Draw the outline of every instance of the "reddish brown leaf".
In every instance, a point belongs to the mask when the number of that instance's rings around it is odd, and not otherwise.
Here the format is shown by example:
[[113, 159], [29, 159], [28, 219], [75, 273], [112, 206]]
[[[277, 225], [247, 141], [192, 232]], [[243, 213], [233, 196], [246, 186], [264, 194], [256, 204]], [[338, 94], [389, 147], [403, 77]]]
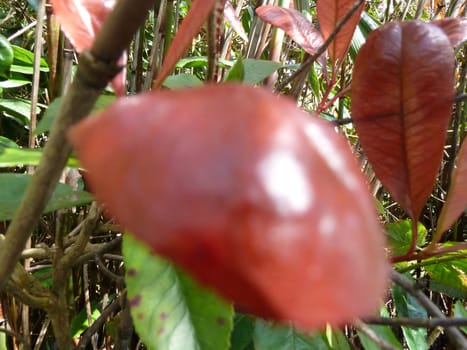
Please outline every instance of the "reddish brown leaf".
[[90, 48], [95, 37], [101, 27], [104, 20], [113, 8], [116, 2], [115, 0], [106, 1], [98, 0], [50, 0], [55, 14], [58, 18], [63, 30], [77, 51], [80, 52]]
[[230, 25], [231, 27], [243, 40], [248, 41], [248, 36], [244, 29], [242, 24], [235, 11], [230, 1], [227, 0], [225, 3], [224, 15], [226, 20]]
[[451, 178], [451, 184], [447, 198], [440, 215], [438, 222], [437, 233], [432, 241], [436, 243], [440, 237], [448, 228], [452, 226], [459, 217], [467, 208], [467, 138], [463, 143], [459, 151], [456, 161], [456, 167], [453, 172]]
[[448, 37], [453, 47], [456, 47], [463, 42], [467, 40], [467, 19], [463, 18], [451, 18], [453, 17], [432, 21], [431, 23], [436, 25], [442, 29]]
[[[102, 26], [105, 19], [115, 5], [116, 1], [112, 0], [51, 0], [51, 4], [61, 26], [63, 31], [78, 52], [90, 49], [98, 32]], [[112, 85], [117, 95], [125, 95], [125, 83], [126, 69], [115, 77], [112, 81]], [[126, 55], [121, 59], [120, 64], [126, 65]]]
[[426, 201], [433, 187], [441, 159], [454, 98], [454, 60], [452, 47], [446, 35], [436, 26], [418, 21], [405, 22], [388, 24], [372, 32], [358, 54], [355, 65], [352, 86], [352, 115], [361, 144], [378, 177], [393, 197], [413, 219], [417, 220]]
[[[355, 4], [355, 0], [317, 0], [317, 13], [321, 31], [325, 40], [329, 37], [339, 23], [348, 12], [351, 7]], [[349, 49], [350, 45], [355, 29], [359, 22], [362, 11], [363, 11], [365, 2], [363, 1], [359, 8], [345, 24], [328, 47], [328, 51], [331, 61], [335, 64], [337, 61], [342, 62]]]
[[357, 164], [346, 142], [328, 123], [297, 108], [294, 101], [274, 95], [266, 90], [240, 85], [209, 85], [201, 88], [156, 92], [119, 101], [97, 116], [88, 118], [73, 129], [70, 136], [82, 163], [89, 172], [87, 178], [92, 189], [118, 221], [157, 252], [169, 258], [246, 311], [264, 317], [279, 320], [289, 320], [306, 329], [349, 321], [375, 311], [384, 293], [388, 268], [384, 252], [381, 231], [376, 219], [373, 203]]
[[194, 37], [200, 30], [204, 22], [206, 21], [214, 6], [218, 0], [198, 0], [193, 1], [187, 15], [183, 21], [169, 48], [159, 73], [153, 87], [156, 88], [160, 86], [171, 71], [190, 46]]
[[308, 53], [311, 55], [315, 54], [323, 43], [323, 39], [321, 34], [307, 18], [298, 11], [294, 9], [267, 5], [258, 7], [256, 10], [257, 15], [264, 21], [283, 30], [289, 36], [301, 47]]

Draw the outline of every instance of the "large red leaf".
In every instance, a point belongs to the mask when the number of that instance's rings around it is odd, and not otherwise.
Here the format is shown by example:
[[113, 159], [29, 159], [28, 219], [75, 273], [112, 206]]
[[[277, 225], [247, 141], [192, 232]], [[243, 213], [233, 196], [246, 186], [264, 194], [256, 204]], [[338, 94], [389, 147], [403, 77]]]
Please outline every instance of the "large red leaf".
[[[325, 40], [330, 36], [338, 24], [349, 11], [355, 3], [355, 0], [317, 0], [317, 14], [322, 34]], [[335, 64], [338, 60], [341, 64], [348, 51], [356, 27], [360, 19], [361, 14], [364, 8], [364, 0], [359, 8], [351, 17], [341, 29], [328, 47], [328, 51], [331, 61]]]
[[217, 1], [221, 0], [197, 0], [192, 2], [192, 4], [187, 14], [173, 40], [169, 48], [159, 73], [154, 83], [154, 88], [159, 87], [181, 58], [190, 46], [194, 37], [200, 30], [203, 24], [207, 19]]
[[[116, 2], [115, 0], [51, 0], [51, 4], [61, 26], [63, 31], [78, 52], [90, 49], [98, 32], [107, 16], [113, 8]], [[125, 80], [126, 70], [116, 76], [112, 81], [112, 86], [118, 95], [125, 95]], [[121, 65], [126, 65], [126, 55], [120, 61]]]
[[467, 208], [467, 142], [464, 140], [458, 154], [456, 161], [456, 167], [453, 172], [451, 178], [451, 184], [447, 198], [440, 215], [438, 222], [437, 233], [433, 241], [437, 242], [442, 234], [450, 227], [452, 226], [459, 217]]
[[323, 44], [323, 38], [321, 34], [307, 18], [298, 11], [294, 9], [275, 6], [265, 5], [257, 8], [256, 11], [257, 15], [264, 21], [283, 30], [289, 36], [301, 47], [308, 53], [313, 56]]
[[358, 54], [355, 65], [352, 86], [352, 115], [361, 144], [378, 177], [393, 197], [415, 221], [418, 217], [433, 187], [441, 159], [454, 97], [454, 60], [452, 47], [448, 38], [441, 29], [434, 25], [417, 21], [388, 24], [372, 32]]
[[432, 21], [431, 23], [436, 25], [442, 29], [449, 38], [454, 48], [467, 40], [467, 19], [463, 18], [445, 18], [438, 20]]
[[376, 309], [384, 292], [388, 267], [385, 257], [381, 232], [366, 184], [345, 140], [327, 123], [298, 109], [293, 101], [253, 87], [237, 85], [212, 85], [204, 87], [184, 90], [155, 92], [119, 101], [103, 112], [82, 122], [71, 131], [70, 137], [84, 166], [89, 172], [87, 178], [98, 199], [103, 202], [118, 221], [157, 252], [171, 259], [209, 286], [236, 303], [244, 310], [266, 318], [289, 320], [306, 329], [322, 326], [327, 322], [341, 324], [370, 313]]

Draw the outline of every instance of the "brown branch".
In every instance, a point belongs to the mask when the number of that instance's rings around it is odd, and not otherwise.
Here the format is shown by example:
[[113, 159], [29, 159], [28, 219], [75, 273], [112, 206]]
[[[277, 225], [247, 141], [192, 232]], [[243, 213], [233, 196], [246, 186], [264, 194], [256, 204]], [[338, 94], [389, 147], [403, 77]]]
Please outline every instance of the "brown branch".
[[[422, 307], [424, 307], [430, 316], [441, 319], [448, 319], [441, 310], [417, 287], [416, 283], [410, 280], [403, 275], [396, 272], [392, 271], [391, 277], [393, 282], [397, 284], [403, 288], [419, 302]], [[454, 327], [446, 327], [445, 330], [446, 334], [456, 349], [467, 349], [467, 340], [463, 335], [460, 330]]]
[[291, 82], [302, 74], [309, 69], [312, 64], [324, 53], [330, 44], [335, 38], [345, 24], [349, 21], [353, 14], [357, 11], [364, 1], [365, 0], [357, 0], [354, 4], [345, 15], [342, 19], [336, 26], [333, 31], [316, 52], [316, 53], [308, 57], [292, 75], [286, 79], [277, 87], [275, 89], [276, 92], [279, 92], [285, 88], [285, 86]]
[[0, 291], [18, 262], [26, 242], [34, 228], [48, 201], [59, 179], [71, 151], [71, 147], [67, 139], [67, 131], [74, 124], [88, 115], [98, 97], [107, 84], [121, 69], [117, 64], [118, 59], [129, 44], [134, 34], [145, 18], [149, 9], [153, 4], [153, 0], [141, 0], [136, 7], [133, 0], [122, 0], [117, 2], [115, 9], [109, 15], [96, 40], [91, 52], [86, 52], [81, 55], [76, 77], [64, 98], [55, 123], [51, 131], [49, 140], [44, 149], [41, 161], [22, 200], [8, 229], [5, 241], [0, 240]]

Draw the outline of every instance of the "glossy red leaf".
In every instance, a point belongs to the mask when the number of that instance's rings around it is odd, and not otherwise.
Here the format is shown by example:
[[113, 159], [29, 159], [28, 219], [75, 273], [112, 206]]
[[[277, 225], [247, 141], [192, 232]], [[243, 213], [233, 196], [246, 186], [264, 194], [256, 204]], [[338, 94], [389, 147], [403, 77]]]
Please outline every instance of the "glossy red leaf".
[[366, 184], [345, 140], [328, 123], [297, 108], [293, 101], [253, 87], [237, 85], [212, 85], [194, 89], [155, 92], [118, 101], [107, 110], [82, 122], [71, 131], [70, 138], [82, 163], [89, 172], [87, 178], [98, 199], [103, 202], [120, 223], [159, 253], [185, 268], [201, 281], [237, 304], [245, 311], [276, 320], [290, 320], [300, 327], [310, 329], [330, 323], [341, 324], [375, 311], [384, 293], [388, 267], [385, 257], [381, 232]]
[[307, 18], [298, 11], [294, 9], [275, 6], [265, 5], [257, 8], [256, 11], [257, 15], [265, 22], [269, 23], [281, 29], [297, 43], [301, 47], [308, 53], [313, 56], [323, 44], [323, 38], [321, 34]]
[[[79, 53], [87, 49], [90, 49], [98, 32], [107, 16], [113, 8], [116, 2], [115, 0], [51, 0], [51, 4], [64, 33]], [[116, 76], [112, 81], [112, 85], [117, 95], [125, 95], [125, 80], [126, 70]], [[121, 59], [120, 64], [126, 65], [126, 55]]]
[[[330, 36], [338, 24], [349, 11], [355, 3], [355, 0], [317, 0], [317, 14], [321, 31], [325, 40]], [[341, 29], [329, 46], [328, 51], [331, 60], [334, 64], [338, 61], [341, 64], [350, 47], [351, 40], [355, 31], [356, 26], [358, 25], [365, 4], [364, 0], [359, 8], [346, 23]]]
[[154, 88], [161, 86], [161, 85], [190, 46], [194, 37], [200, 30], [204, 22], [206, 21], [214, 6], [218, 0], [197, 0], [192, 2], [192, 4], [187, 14], [173, 40], [169, 48], [159, 73], [154, 83]]
[[440, 163], [451, 113], [454, 96], [454, 60], [452, 46], [443, 31], [434, 25], [418, 21], [387, 24], [372, 32], [358, 54], [354, 68], [351, 97], [352, 101], [352, 115], [361, 144], [378, 177], [393, 197], [413, 219], [417, 220], [434, 184]]
[[467, 208], [467, 142], [464, 140], [458, 154], [456, 161], [456, 167], [453, 171], [451, 178], [451, 184], [446, 201], [441, 212], [438, 222], [437, 233], [432, 242], [437, 242], [442, 234], [449, 229], [459, 217]]
[[448, 37], [453, 47], [456, 47], [467, 40], [467, 19], [463, 18], [451, 18], [453, 17], [432, 21], [431, 23], [436, 25], [442, 29]]

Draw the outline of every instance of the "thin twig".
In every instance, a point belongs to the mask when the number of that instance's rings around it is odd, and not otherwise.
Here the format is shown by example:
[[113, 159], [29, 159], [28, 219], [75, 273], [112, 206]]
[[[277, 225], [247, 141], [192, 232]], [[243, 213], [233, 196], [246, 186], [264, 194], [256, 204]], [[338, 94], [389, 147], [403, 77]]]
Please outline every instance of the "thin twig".
[[108, 317], [114, 313], [118, 312], [120, 308], [120, 300], [118, 299], [112, 302], [109, 306], [102, 311], [100, 315], [92, 324], [82, 335], [77, 346], [77, 350], [85, 349], [88, 344], [91, 340], [94, 334], [99, 331], [104, 324], [108, 319]]
[[[392, 271], [391, 277], [393, 282], [397, 284], [403, 288], [419, 302], [421, 306], [425, 308], [429, 315], [436, 318], [445, 319], [447, 318], [441, 310], [417, 287], [416, 283], [410, 280], [403, 275], [396, 272]], [[446, 334], [456, 349], [467, 349], [467, 340], [463, 335], [460, 330], [454, 327], [446, 327], [445, 330]]]
[[452, 261], [464, 259], [467, 259], [467, 253], [451, 253], [451, 254], [436, 258], [437, 259], [424, 260], [420, 262], [408, 265], [401, 268], [396, 268], [397, 272], [402, 273], [415, 270], [419, 268], [428, 266], [447, 262]]
[[7, 39], [7, 40], [11, 42], [11, 41], [20, 36], [37, 25], [37, 21], [36, 21], [31, 22], [31, 23], [24, 27], [20, 30], [16, 32]]
[[98, 254], [96, 254], [94, 258], [100, 270], [104, 275], [110, 279], [115, 281], [119, 283], [123, 283], [124, 281], [124, 276], [120, 276], [109, 270], [109, 268], [107, 268]]
[[274, 91], [279, 92], [284, 89], [286, 85], [293, 81], [296, 78], [309, 69], [312, 64], [324, 53], [330, 44], [335, 38], [345, 24], [349, 21], [353, 14], [357, 11], [364, 1], [365, 0], [357, 0], [354, 4], [345, 15], [342, 19], [336, 26], [333, 31], [330, 35], [316, 52], [316, 53], [308, 57], [292, 75], [288, 78], [283, 81]]
[[401, 317], [397, 318], [376, 317], [363, 320], [367, 324], [383, 325], [396, 326], [405, 326], [415, 328], [424, 328], [447, 327], [454, 327], [467, 326], [467, 318], [461, 318], [457, 317], [453, 318], [433, 318], [429, 319], [423, 318], [407, 318]]

